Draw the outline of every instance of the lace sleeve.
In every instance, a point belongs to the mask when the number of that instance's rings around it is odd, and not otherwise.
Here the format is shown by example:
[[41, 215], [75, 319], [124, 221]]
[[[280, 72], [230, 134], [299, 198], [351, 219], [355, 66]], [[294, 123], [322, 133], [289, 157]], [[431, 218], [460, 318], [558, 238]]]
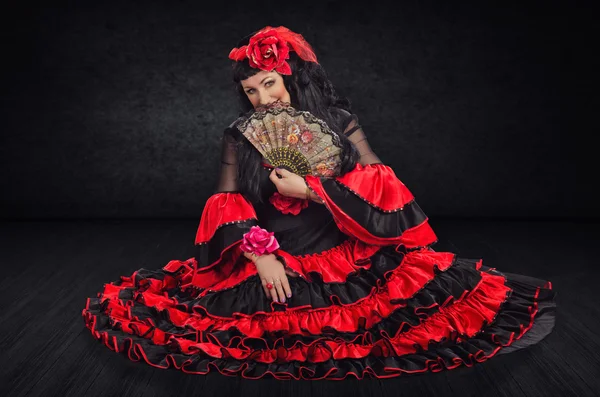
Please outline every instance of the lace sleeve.
[[361, 165], [380, 163], [382, 164], [382, 162], [370, 147], [366, 135], [363, 130], [358, 121], [357, 115], [346, 112], [347, 118], [344, 124], [344, 133], [355, 146], [360, 154], [360, 159], [359, 161]]
[[237, 165], [237, 141], [231, 133], [231, 131], [228, 127], [224, 132], [221, 141], [221, 147], [220, 170], [219, 179], [217, 184], [216, 193], [231, 192], [238, 192]]

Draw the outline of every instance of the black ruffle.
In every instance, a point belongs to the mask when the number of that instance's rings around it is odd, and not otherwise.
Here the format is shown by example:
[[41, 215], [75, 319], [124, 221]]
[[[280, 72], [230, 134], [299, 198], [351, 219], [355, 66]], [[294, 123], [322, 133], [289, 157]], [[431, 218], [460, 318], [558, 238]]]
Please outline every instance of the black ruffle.
[[258, 225], [258, 221], [254, 218], [243, 221], [222, 225], [216, 229], [214, 234], [210, 241], [193, 246], [195, 251], [194, 256], [198, 265], [198, 269], [209, 267], [221, 258], [226, 261], [234, 260], [232, 254], [225, 250], [237, 241], [242, 240], [244, 234], [249, 231], [252, 226]]
[[[322, 329], [321, 334], [309, 336], [289, 335], [281, 331], [271, 332], [263, 338], [247, 338], [244, 334], [234, 327], [226, 331], [211, 331], [210, 334], [224, 346], [236, 347], [243, 337], [246, 345], [256, 349], [274, 348], [280, 338], [286, 338], [283, 342], [285, 347], [290, 347], [299, 342], [306, 344], [324, 337], [359, 343], [374, 342], [383, 338], [405, 332], [411, 328], [418, 325], [443, 307], [447, 306], [459, 298], [467, 296], [479, 282], [482, 278], [475, 268], [477, 261], [459, 258], [446, 272], [441, 272], [412, 297], [402, 301], [406, 306], [398, 309], [368, 330], [360, 325], [355, 332], [340, 332], [329, 327]], [[166, 312], [157, 313], [156, 309], [145, 306], [138, 302], [132, 302], [132, 314], [141, 320], [152, 319], [155, 323], [156, 327], [165, 332], [179, 334], [184, 334], [190, 331], [173, 325]], [[121, 292], [119, 298], [124, 299], [131, 299], [132, 290], [128, 289]], [[202, 332], [199, 338], [203, 337]]]
[[[144, 337], [128, 334], [120, 330], [119, 322], [111, 322], [99, 300], [91, 300], [84, 314], [86, 322], [97, 338], [102, 339], [109, 348], [126, 353], [131, 360], [138, 361], [143, 359], [150, 365], [165, 368], [173, 366], [186, 372], [204, 374], [214, 370], [227, 375], [241, 374], [244, 378], [258, 378], [268, 375], [281, 379], [343, 379], [349, 376], [359, 378], [374, 376], [380, 378], [419, 373], [429, 371], [436, 372], [464, 365], [471, 366], [478, 362], [482, 362], [496, 354], [526, 347], [541, 340], [553, 330], [555, 318], [554, 290], [544, 287], [542, 280], [506, 273], [501, 273], [483, 266], [481, 270], [506, 277], [506, 285], [511, 288], [496, 317], [490, 324], [486, 324], [476, 335], [466, 338], [456, 334], [439, 342], [431, 341], [426, 349], [420, 348], [416, 353], [399, 356], [378, 356], [375, 350], [372, 355], [358, 359], [329, 360], [322, 363], [291, 361], [266, 364], [250, 360], [241, 361], [230, 357], [214, 358], [202, 352], [191, 355], [182, 353], [177, 344], [156, 345]], [[188, 332], [187, 338], [197, 341], [198, 333]], [[532, 324], [531, 315], [537, 306], [532, 329], [526, 332]], [[155, 313], [154, 320], [169, 321]], [[369, 333], [376, 334], [372, 328]]]
[[343, 184], [336, 179], [321, 177], [321, 183], [326, 193], [333, 202], [348, 216], [359, 224], [373, 236], [382, 237], [392, 237], [399, 236], [405, 231], [418, 226], [427, 221], [428, 217], [414, 199], [408, 203], [405, 204], [403, 208], [393, 212], [383, 211], [356, 194]]
[[[308, 306], [314, 309], [330, 307], [334, 305], [349, 305], [367, 297], [376, 289], [380, 289], [386, 284], [386, 276], [401, 264], [404, 254], [396, 252], [392, 247], [385, 247], [371, 257], [372, 264], [370, 269], [361, 269], [356, 273], [349, 275], [345, 283], [325, 283], [318, 273], [310, 273], [311, 283], [299, 277], [288, 277], [293, 297], [286, 302], [289, 309]], [[196, 313], [231, 318], [236, 313], [248, 315], [258, 312], [286, 311], [286, 307], [282, 304], [274, 303], [263, 295], [259, 277], [255, 275], [234, 287], [219, 291], [211, 292], [200, 298], [195, 298], [195, 293], [177, 288], [167, 291], [169, 296], [179, 302], [178, 309], [190, 313], [193, 309]], [[434, 265], [434, 276], [412, 300], [416, 307], [424, 307], [441, 304], [451, 297], [457, 298], [465, 292], [474, 288], [481, 278], [476, 268], [476, 260], [463, 259], [456, 257], [453, 262], [444, 272]], [[136, 274], [136, 286], [142, 285], [145, 278], [156, 278], [162, 280], [165, 276], [159, 271], [149, 271], [141, 268]], [[124, 298], [133, 294], [132, 290], [128, 289], [121, 292]], [[391, 301], [395, 304], [403, 302]]]

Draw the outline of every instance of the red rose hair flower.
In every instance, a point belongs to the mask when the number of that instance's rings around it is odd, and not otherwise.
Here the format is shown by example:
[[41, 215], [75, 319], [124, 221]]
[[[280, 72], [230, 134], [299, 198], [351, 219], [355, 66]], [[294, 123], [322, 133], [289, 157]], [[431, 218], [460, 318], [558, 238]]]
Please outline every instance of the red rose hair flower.
[[238, 48], [233, 48], [229, 54], [229, 58], [235, 61], [241, 61], [248, 57], [250, 67], [261, 69], [269, 72], [273, 70], [283, 75], [291, 75], [291, 69], [287, 61], [290, 51], [295, 51], [302, 60], [318, 63], [316, 56], [311, 47], [304, 39], [302, 35], [293, 32], [287, 28], [282, 26], [275, 28], [270, 26], [266, 26], [249, 39], [249, 44]]
[[298, 215], [301, 211], [303, 209], [308, 207], [308, 200], [301, 199], [290, 197], [284, 196], [277, 192], [275, 192], [269, 199], [269, 200], [273, 206], [284, 214], [289, 214]]

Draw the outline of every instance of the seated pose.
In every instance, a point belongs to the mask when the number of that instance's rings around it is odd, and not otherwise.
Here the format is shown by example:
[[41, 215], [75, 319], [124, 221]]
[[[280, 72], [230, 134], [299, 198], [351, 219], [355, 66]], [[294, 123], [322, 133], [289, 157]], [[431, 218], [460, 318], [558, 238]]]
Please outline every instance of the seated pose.
[[[387, 378], [474, 365], [498, 354], [507, 353], [538, 343], [553, 330], [555, 319], [555, 294], [550, 281], [504, 272], [483, 265], [482, 259], [461, 258], [451, 252], [436, 252], [430, 247], [438, 241], [426, 216], [407, 187], [373, 151], [347, 99], [340, 98], [304, 37], [285, 28], [268, 26], [242, 40], [229, 54], [241, 105], [240, 117], [223, 131], [218, 185], [205, 204], [195, 239], [196, 255], [186, 260], [173, 260], [158, 270], [141, 269], [104, 286], [98, 297], [88, 299], [82, 314], [91, 334], [111, 349], [159, 368], [174, 368], [194, 375], [213, 372], [253, 379], [269, 376], [279, 379], [302, 379]], [[266, 159], [240, 128], [257, 109], [284, 103], [323, 121], [339, 137], [340, 153], [339, 172], [330, 175], [300, 174]]]

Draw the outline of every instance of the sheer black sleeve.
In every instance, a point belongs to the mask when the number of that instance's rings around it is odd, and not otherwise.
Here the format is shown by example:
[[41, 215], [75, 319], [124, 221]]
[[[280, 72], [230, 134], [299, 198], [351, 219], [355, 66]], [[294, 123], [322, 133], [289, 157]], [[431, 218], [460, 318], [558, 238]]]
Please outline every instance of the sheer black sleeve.
[[383, 163], [373, 151], [361, 126], [356, 115], [342, 110], [346, 120], [343, 123], [343, 129], [344, 133], [354, 145], [357, 149], [360, 155], [360, 159], [359, 161], [361, 165], [380, 163]]
[[231, 128], [227, 128], [224, 132], [221, 141], [220, 172], [216, 189], [216, 193], [231, 192], [239, 192], [237, 173], [238, 152], [237, 141], [233, 135]]

